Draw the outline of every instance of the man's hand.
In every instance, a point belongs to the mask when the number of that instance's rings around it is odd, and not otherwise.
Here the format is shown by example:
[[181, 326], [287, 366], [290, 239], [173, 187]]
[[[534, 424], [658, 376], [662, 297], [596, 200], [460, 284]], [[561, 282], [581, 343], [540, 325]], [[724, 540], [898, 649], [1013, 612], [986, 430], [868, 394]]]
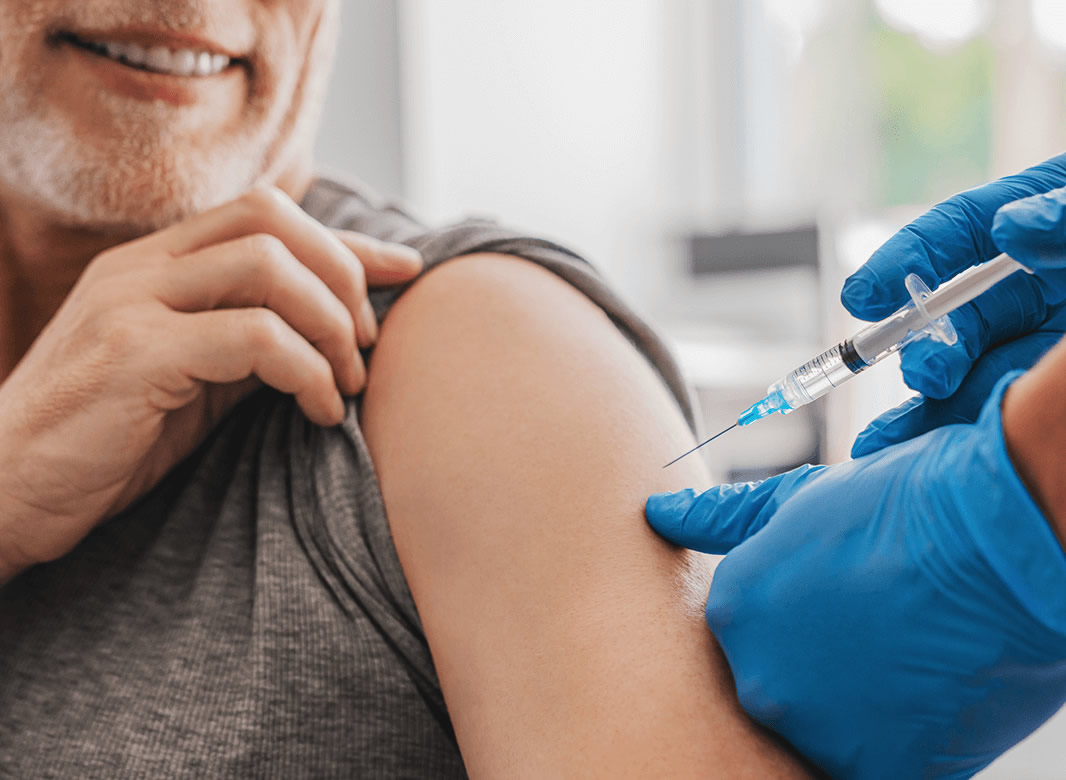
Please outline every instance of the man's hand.
[[667, 539], [701, 551], [728, 554], [716, 570], [705, 615], [729, 661], [742, 705], [755, 720], [779, 733], [834, 778], [968, 777], [1034, 730], [1066, 702], [1066, 554], [1015, 471], [1005, 445], [999, 407], [1005, 386], [1018, 375], [1012, 372], [997, 385], [976, 423], [944, 426], [922, 436], [839, 466], [802, 468], [759, 483], [651, 496], [646, 505], [647, 520]]
[[65, 301], [0, 389], [0, 583], [27, 566], [64, 555], [102, 519], [120, 511], [153, 487], [174, 465], [193, 450], [228, 410], [262, 383], [294, 395], [308, 417], [320, 425], [337, 425], [345, 414], [341, 394], [357, 394], [366, 384], [366, 370], [357, 348], [370, 346], [377, 337], [377, 321], [367, 299], [366, 285], [406, 282], [422, 267], [417, 251], [349, 232], [328, 230], [302, 211], [279, 190], [260, 188], [230, 203], [101, 254], [91, 262]]
[[908, 273], [916, 273], [933, 288], [968, 267], [1006, 252], [1037, 274], [1016, 273], [951, 315], [960, 339], [952, 348], [927, 339], [916, 342], [903, 349], [901, 365], [906, 383], [921, 394], [877, 418], [856, 440], [851, 454], [857, 457], [922, 434], [943, 424], [974, 422], [995, 383], [1009, 370], [1032, 367], [1066, 332], [1066, 214], [1066, 206], [1066, 183], [1066, 154], [1020, 173], [956, 195], [923, 215], [891, 238], [844, 285], [841, 300], [851, 313], [865, 320], [879, 320], [909, 301], [902, 282]]

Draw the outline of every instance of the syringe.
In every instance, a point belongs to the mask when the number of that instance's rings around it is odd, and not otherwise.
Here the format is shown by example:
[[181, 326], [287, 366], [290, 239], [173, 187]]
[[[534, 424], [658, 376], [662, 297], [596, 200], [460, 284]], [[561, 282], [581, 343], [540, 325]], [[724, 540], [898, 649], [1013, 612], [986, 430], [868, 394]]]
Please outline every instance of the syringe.
[[670, 462], [669, 466], [735, 427], [748, 425], [775, 412], [786, 414], [808, 404], [917, 339], [930, 337], [949, 346], [956, 342], [957, 334], [947, 315], [1019, 269], [1029, 271], [1008, 255], [1002, 254], [994, 259], [963, 271], [933, 291], [914, 273], [905, 277], [905, 285], [912, 301], [885, 319], [867, 326], [854, 335], [790, 372], [768, 388], [766, 396], [741, 413], [735, 424]]

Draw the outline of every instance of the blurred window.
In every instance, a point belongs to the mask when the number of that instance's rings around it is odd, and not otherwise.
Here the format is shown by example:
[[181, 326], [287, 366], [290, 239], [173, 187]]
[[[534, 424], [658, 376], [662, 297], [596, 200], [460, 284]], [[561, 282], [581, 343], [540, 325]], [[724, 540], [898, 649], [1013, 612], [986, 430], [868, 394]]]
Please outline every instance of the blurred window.
[[719, 202], [716, 217], [727, 223], [791, 223], [828, 215], [868, 213], [900, 205], [928, 205], [951, 193], [1014, 171], [1066, 149], [1066, 3], [1057, 0], [721, 0], [714, 4], [712, 44], [721, 52], [712, 62], [717, 120], [733, 128], [715, 132], [711, 183], [725, 182], [733, 202]]
[[[873, 201], [876, 206], [935, 202], [949, 193], [989, 179], [990, 169], [994, 66], [995, 52], [987, 37], [977, 35], [963, 42], [956, 39], [946, 45], [933, 38], [932, 44], [916, 33], [891, 25], [882, 14], [871, 13], [869, 33], [873, 88], [878, 100], [875, 110], [879, 141]], [[877, 6], [893, 7], [893, 0], [879, 0]], [[967, 29], [961, 25], [949, 31], [957, 34]], [[941, 7], [934, 3], [925, 2], [924, 7]]]

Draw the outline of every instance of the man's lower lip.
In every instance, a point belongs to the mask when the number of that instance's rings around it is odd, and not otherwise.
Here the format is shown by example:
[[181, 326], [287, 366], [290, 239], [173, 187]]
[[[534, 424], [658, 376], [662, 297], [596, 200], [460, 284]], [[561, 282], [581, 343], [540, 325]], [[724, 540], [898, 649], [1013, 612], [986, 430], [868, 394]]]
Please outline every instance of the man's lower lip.
[[244, 69], [235, 65], [217, 74], [209, 76], [181, 76], [153, 71], [129, 65], [68, 41], [62, 41], [59, 46], [93, 67], [93, 71], [99, 74], [112, 89], [135, 99], [150, 101], [160, 100], [180, 105], [188, 105], [198, 102], [202, 91], [238, 77], [244, 73]]

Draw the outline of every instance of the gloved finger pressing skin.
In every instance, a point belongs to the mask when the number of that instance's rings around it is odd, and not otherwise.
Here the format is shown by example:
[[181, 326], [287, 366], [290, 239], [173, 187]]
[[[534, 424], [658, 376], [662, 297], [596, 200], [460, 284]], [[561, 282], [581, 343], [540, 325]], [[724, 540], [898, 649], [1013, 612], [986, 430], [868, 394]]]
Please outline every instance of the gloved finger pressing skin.
[[1061, 330], [1042, 330], [1020, 337], [1014, 341], [993, 349], [979, 359], [954, 394], [944, 399], [935, 399], [916, 396], [876, 418], [857, 436], [851, 451], [852, 458], [859, 458], [887, 447], [922, 435], [934, 429], [950, 424], [975, 422], [992, 389], [1003, 376], [1013, 370], [1030, 368], [1063, 337]]
[[706, 621], [728, 661], [740, 705], [757, 723], [776, 732], [827, 776], [856, 779], [971, 776], [1058, 711], [1066, 695], [1066, 567], [1062, 545], [1024, 485], [1007, 451], [1003, 411], [1019, 404], [1019, 393], [1003, 394], [1022, 372], [1012, 371], [998, 381], [974, 424], [949, 425], [875, 454], [826, 468], [778, 506], [764, 528], [728, 554], [715, 571], [706, 607]]
[[759, 482], [720, 485], [699, 493], [691, 489], [673, 493], [654, 494], [647, 500], [645, 511], [648, 522], [661, 536], [680, 546], [710, 554], [725, 554], [763, 528], [779, 506], [825, 467], [806, 465]]
[[905, 347], [901, 356], [901, 367], [906, 385], [929, 398], [945, 398], [955, 392], [979, 357], [993, 346], [1009, 341], [1040, 327], [1048, 316], [1048, 308], [1043, 287], [1035, 276], [1017, 271], [977, 298], [952, 312], [950, 318], [958, 334], [958, 340], [954, 345], [948, 346], [929, 338], [919, 340]]
[[996, 212], [1007, 203], [1066, 185], [1066, 153], [1052, 158], [1020, 173], [958, 194], [940, 204], [898, 232], [876, 251], [866, 263], [846, 280], [841, 295], [842, 304], [855, 316], [867, 320], [878, 320], [892, 313], [910, 300], [903, 283], [908, 273], [917, 273], [931, 288], [969, 266], [996, 257], [1000, 252], [990, 233]]

